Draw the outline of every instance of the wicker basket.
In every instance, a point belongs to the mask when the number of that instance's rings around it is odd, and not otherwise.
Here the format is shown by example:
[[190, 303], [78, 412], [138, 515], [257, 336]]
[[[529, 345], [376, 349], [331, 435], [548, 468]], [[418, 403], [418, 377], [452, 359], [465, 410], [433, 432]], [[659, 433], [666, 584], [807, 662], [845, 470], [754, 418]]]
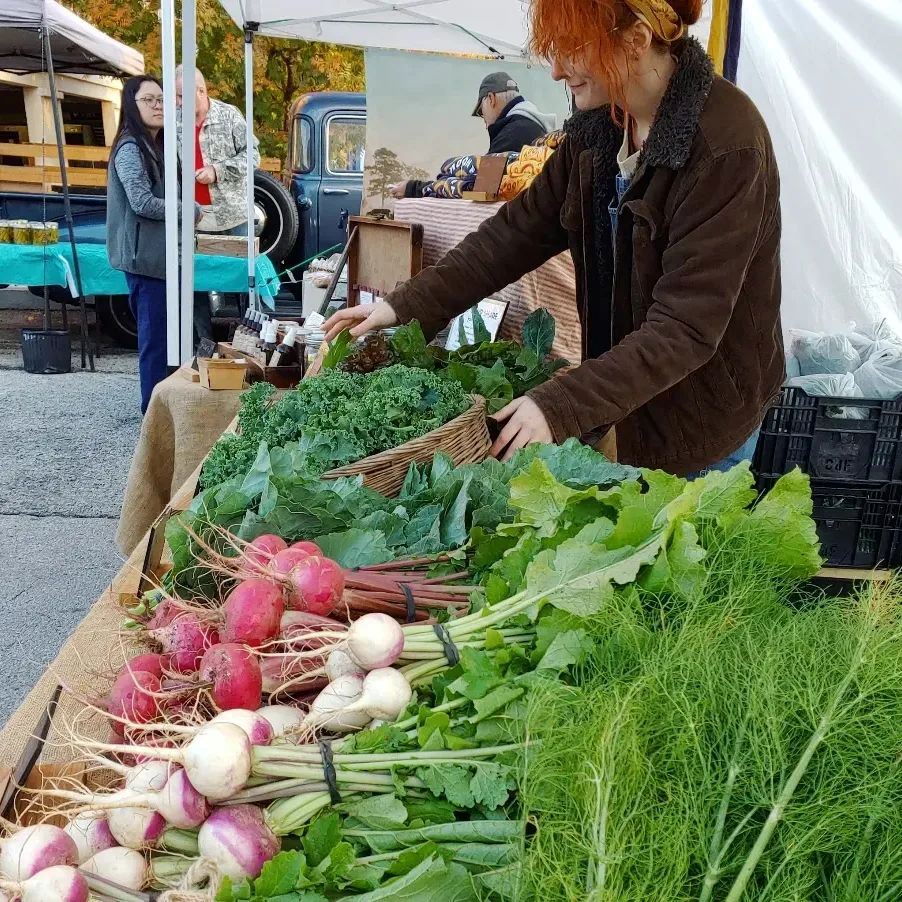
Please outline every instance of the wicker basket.
[[491, 444], [486, 419], [485, 400], [479, 396], [472, 396], [473, 404], [466, 412], [433, 431], [396, 447], [322, 474], [324, 479], [335, 479], [363, 475], [366, 486], [387, 496], [393, 496], [401, 489], [411, 464], [431, 461], [435, 454], [441, 452], [449, 456], [455, 465], [484, 461]]

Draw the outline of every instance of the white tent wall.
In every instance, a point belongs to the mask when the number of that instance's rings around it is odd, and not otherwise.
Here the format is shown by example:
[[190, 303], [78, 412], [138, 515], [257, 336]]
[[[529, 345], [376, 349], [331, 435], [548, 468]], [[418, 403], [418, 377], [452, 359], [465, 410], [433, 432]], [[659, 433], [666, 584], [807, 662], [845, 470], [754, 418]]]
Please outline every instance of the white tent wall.
[[899, 156], [902, 145], [902, 0], [745, 0], [738, 82], [756, 102], [771, 130], [781, 170], [784, 231], [783, 252], [783, 314], [785, 327], [832, 331], [884, 318], [902, 335], [902, 181], [899, 177]]

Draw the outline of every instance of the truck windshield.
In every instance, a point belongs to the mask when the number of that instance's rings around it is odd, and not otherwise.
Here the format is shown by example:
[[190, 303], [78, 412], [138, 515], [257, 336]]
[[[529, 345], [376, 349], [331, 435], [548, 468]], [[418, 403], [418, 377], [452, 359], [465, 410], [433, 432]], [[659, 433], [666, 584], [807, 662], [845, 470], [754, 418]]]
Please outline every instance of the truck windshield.
[[291, 147], [291, 153], [290, 166], [293, 171], [300, 172], [309, 172], [313, 167], [314, 152], [313, 143], [313, 126], [309, 118], [305, 116], [299, 116], [294, 119]]

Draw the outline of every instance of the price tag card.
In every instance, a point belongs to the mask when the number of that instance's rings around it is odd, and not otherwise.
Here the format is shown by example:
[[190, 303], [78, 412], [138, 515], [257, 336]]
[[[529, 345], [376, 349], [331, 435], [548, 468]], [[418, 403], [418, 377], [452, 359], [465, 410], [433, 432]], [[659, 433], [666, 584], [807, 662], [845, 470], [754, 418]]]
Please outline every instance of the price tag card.
[[464, 345], [477, 344], [483, 341], [495, 341], [508, 308], [508, 302], [488, 298], [454, 319], [449, 326], [448, 335], [445, 346], [446, 350], [453, 351]]

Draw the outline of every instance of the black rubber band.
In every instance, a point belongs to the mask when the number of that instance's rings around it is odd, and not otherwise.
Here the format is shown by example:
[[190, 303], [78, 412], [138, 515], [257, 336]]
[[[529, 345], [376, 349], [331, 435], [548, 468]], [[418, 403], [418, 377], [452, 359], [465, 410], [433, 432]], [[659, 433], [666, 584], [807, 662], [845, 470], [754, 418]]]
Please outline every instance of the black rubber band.
[[340, 803], [342, 799], [337, 787], [337, 780], [336, 773], [333, 761], [333, 754], [331, 744], [328, 740], [320, 740], [319, 746], [325, 780], [328, 788], [331, 804], [336, 805]]
[[444, 653], [448, 662], [451, 667], [456, 666], [460, 660], [460, 654], [449, 633], [443, 624], [437, 623], [432, 626], [435, 633], [442, 645]]
[[406, 623], [413, 623], [416, 619], [416, 607], [413, 593], [409, 585], [405, 582], [401, 582], [399, 585], [406, 598]]

